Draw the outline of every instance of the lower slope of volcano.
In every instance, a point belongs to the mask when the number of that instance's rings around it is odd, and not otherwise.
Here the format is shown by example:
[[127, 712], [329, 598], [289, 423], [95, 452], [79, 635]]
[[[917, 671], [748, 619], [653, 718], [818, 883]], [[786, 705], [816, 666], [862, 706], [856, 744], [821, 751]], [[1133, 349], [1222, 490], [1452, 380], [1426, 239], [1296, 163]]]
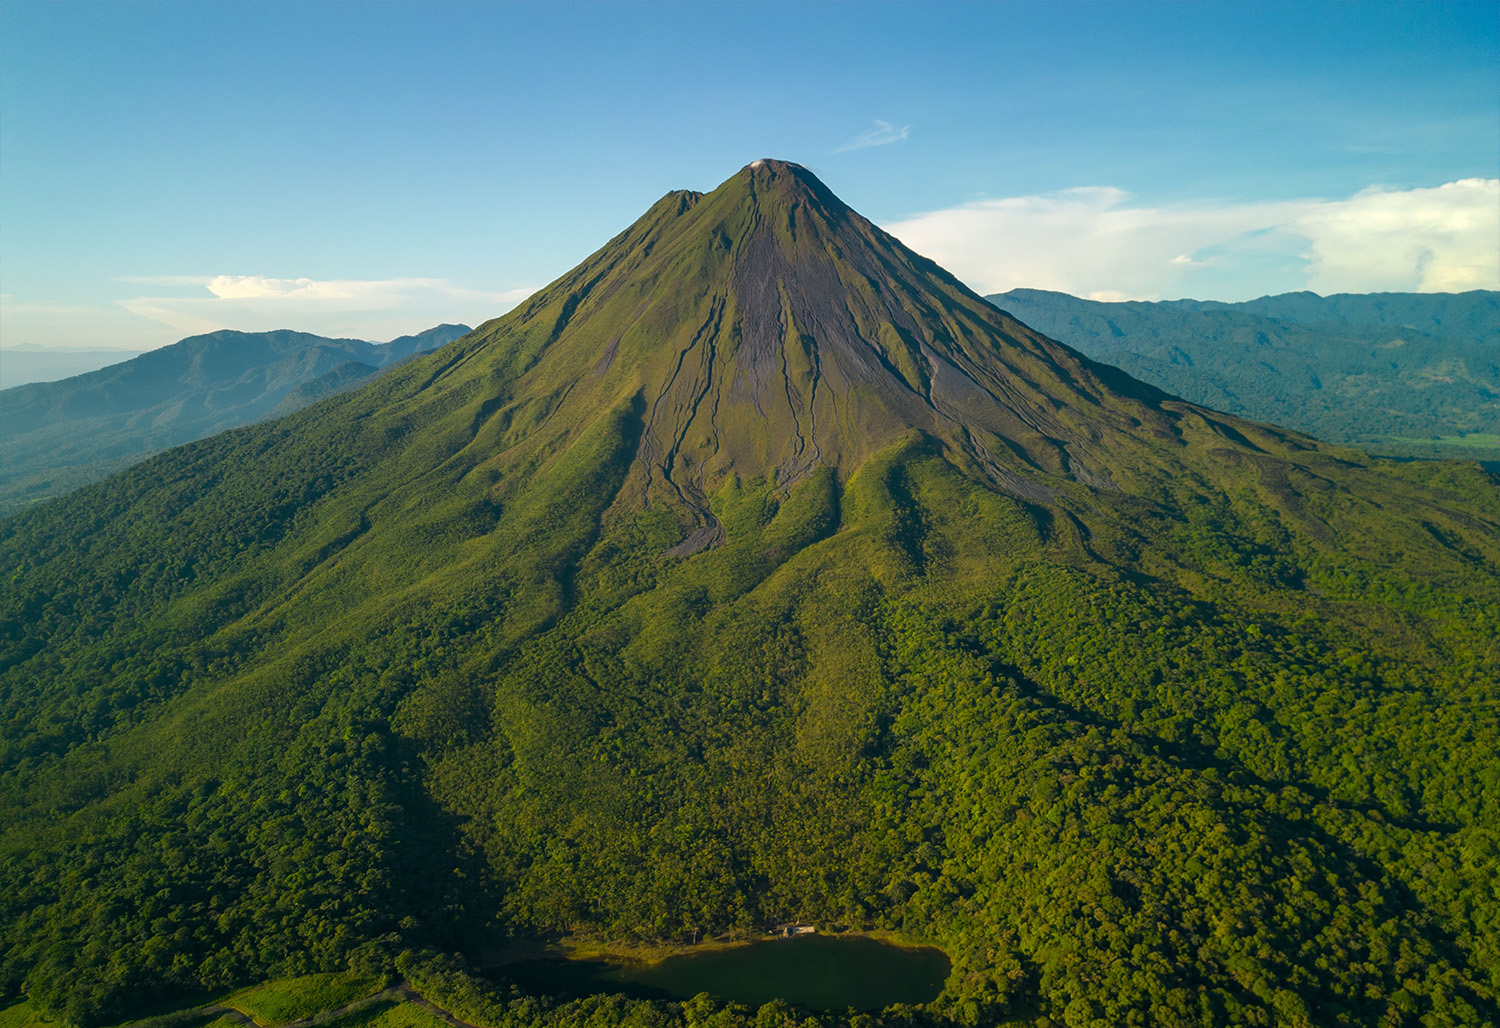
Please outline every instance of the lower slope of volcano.
[[[160, 995], [324, 967], [389, 968], [404, 949], [455, 952], [553, 931], [658, 942], [799, 920], [895, 930], [943, 945], [955, 970], [925, 1021], [966, 1026], [1040, 1014], [1075, 1024], [1480, 1024], [1494, 1021], [1500, 973], [1500, 712], [1500, 490], [1476, 464], [1390, 464], [1174, 400], [1026, 329], [848, 209], [803, 168], [767, 160], [708, 194], [671, 193], [610, 244], [511, 314], [364, 387], [285, 418], [180, 448], [94, 487], [0, 523], [0, 926], [0, 985], [85, 1025], [115, 1021]], [[708, 1006], [620, 1007], [615, 1018], [696, 1024]], [[513, 1023], [583, 1023], [582, 1007], [515, 1006]]]

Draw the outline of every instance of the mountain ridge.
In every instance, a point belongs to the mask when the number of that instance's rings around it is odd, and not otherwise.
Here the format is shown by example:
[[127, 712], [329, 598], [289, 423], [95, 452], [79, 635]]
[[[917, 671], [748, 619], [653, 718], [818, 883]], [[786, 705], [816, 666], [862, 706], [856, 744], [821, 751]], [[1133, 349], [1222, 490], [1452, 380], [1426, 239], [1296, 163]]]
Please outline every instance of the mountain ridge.
[[1293, 427], [1331, 441], [1400, 456], [1496, 458], [1500, 446], [1500, 293], [1481, 291], [1447, 295], [1421, 294], [1286, 294], [1240, 303], [1195, 300], [1105, 303], [1045, 291], [1020, 289], [988, 297], [1054, 337], [1068, 341], [1100, 360], [1117, 363], [1129, 373], [1214, 408]]

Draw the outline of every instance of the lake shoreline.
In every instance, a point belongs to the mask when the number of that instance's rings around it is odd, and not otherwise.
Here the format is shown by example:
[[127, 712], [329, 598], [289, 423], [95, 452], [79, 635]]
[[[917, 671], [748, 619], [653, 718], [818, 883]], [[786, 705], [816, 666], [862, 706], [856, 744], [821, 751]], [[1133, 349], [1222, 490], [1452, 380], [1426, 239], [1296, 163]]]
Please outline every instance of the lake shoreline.
[[938, 997], [952, 971], [952, 961], [944, 949], [881, 930], [817, 931], [803, 924], [751, 936], [742, 932], [693, 943], [642, 943], [571, 937], [516, 941], [512, 945], [483, 954], [482, 972], [510, 982], [524, 993], [575, 998], [593, 994], [620, 993], [641, 999], [682, 1000], [704, 993], [755, 1008], [776, 998], [812, 1010], [879, 1010], [895, 1003], [919, 1005]]

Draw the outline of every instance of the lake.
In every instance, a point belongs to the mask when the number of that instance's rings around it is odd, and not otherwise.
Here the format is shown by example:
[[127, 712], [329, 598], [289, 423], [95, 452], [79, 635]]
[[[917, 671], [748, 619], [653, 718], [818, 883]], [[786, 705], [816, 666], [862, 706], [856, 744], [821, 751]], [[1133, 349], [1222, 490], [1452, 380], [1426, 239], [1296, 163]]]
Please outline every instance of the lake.
[[754, 1007], [776, 998], [813, 1010], [877, 1010], [896, 1003], [919, 1004], [937, 997], [951, 968], [946, 954], [933, 947], [901, 947], [864, 936], [810, 935], [757, 942], [742, 946], [683, 953], [650, 965], [617, 964], [603, 959], [575, 960], [559, 957], [521, 961], [493, 969], [489, 975], [509, 979], [528, 992], [574, 997], [588, 994], [621, 992], [639, 998], [688, 998], [703, 992]]

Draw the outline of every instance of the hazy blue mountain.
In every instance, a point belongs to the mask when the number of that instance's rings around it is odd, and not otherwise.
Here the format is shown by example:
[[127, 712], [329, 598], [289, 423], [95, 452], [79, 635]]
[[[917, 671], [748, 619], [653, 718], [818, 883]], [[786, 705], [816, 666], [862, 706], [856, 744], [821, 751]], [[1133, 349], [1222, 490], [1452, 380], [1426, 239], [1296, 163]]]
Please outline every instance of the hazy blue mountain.
[[39, 347], [0, 347], [0, 390], [37, 382], [48, 382], [82, 374], [125, 361], [139, 355], [143, 351], [135, 350], [55, 348]]
[[[1487, 339], [1492, 342], [1500, 336], [1500, 292], [1476, 290], [1464, 293], [1404, 293], [1334, 294], [1326, 297], [1307, 291], [1267, 296], [1237, 304], [1210, 302], [1202, 304], [1204, 309], [1237, 309], [1262, 316], [1305, 325], [1342, 325], [1415, 331], [1438, 338]], [[1195, 301], [1177, 301], [1178, 305], [1190, 305]]]
[[1243, 416], [1272, 421], [1332, 441], [1398, 455], [1500, 458], [1500, 292], [1476, 291], [1459, 294], [1345, 294], [1323, 297], [1305, 291], [1234, 303], [1193, 300], [1105, 303], [1042, 290], [1019, 289], [987, 298], [1035, 329], [1187, 399]]
[[225, 330], [193, 337], [98, 370], [54, 382], [34, 383], [0, 391], [0, 514], [98, 480], [156, 452], [275, 414], [279, 415], [352, 386], [409, 357], [438, 348], [470, 331], [467, 326], [447, 324], [385, 343], [330, 338], [287, 330], [253, 333]]

